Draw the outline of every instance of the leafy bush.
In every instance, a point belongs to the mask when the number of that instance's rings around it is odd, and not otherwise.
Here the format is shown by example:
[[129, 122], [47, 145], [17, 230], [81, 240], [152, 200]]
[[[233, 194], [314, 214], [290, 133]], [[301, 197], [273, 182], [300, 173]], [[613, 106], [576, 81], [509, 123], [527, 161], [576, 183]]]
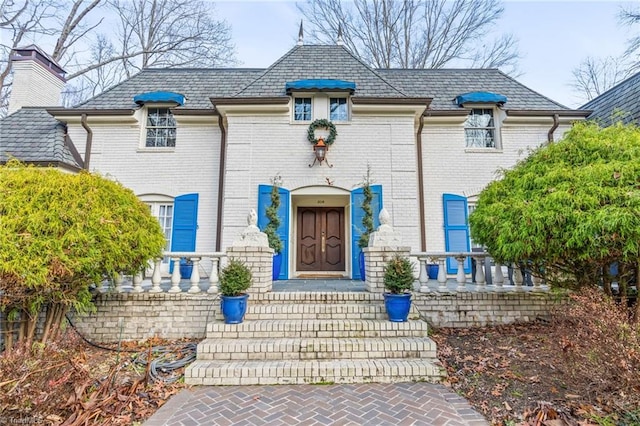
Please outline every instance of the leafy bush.
[[570, 295], [570, 303], [560, 305], [553, 315], [558, 335], [554, 336], [571, 365], [568, 373], [574, 375], [576, 380], [589, 383], [593, 398], [623, 409], [632, 410], [640, 405], [640, 323], [634, 322], [627, 306], [606, 295], [600, 289], [586, 289], [578, 294]]
[[387, 263], [384, 270], [384, 287], [391, 293], [398, 294], [408, 292], [412, 290], [414, 281], [415, 279], [413, 273], [413, 263], [408, 258], [396, 255], [391, 259]]
[[621, 274], [636, 274], [640, 254], [640, 131], [636, 126], [619, 124], [603, 129], [592, 123], [577, 123], [559, 142], [537, 149], [512, 169], [504, 172], [502, 179], [492, 182], [481, 192], [475, 209], [469, 219], [472, 237], [475, 242], [484, 245], [496, 261], [526, 263], [530, 270], [542, 275], [549, 283], [575, 288], [600, 282], [608, 289], [612, 279], [608, 273], [610, 265], [616, 263]]
[[242, 261], [235, 259], [230, 259], [229, 263], [221, 271], [219, 281], [220, 279], [219, 285], [220, 293], [225, 296], [238, 296], [245, 293], [247, 289], [251, 286], [252, 280], [252, 275], [250, 270]]
[[160, 256], [165, 243], [164, 235], [158, 223], [144, 203], [140, 202], [132, 192], [118, 183], [94, 174], [83, 172], [74, 175], [53, 169], [27, 166], [12, 160], [0, 169], [0, 308], [8, 318], [7, 348], [11, 348], [13, 331], [30, 341], [34, 337], [36, 320], [40, 311], [46, 309], [47, 316], [42, 341], [56, 333], [66, 311], [71, 307], [80, 312], [90, 311], [93, 307], [88, 287], [123, 272], [131, 274], [141, 270], [149, 260]]
[[371, 188], [371, 184], [372, 180], [371, 175], [371, 168], [369, 164], [367, 164], [367, 172], [363, 179], [362, 189], [363, 187], [363, 199], [360, 206], [363, 211], [362, 223], [363, 231], [358, 241], [358, 245], [361, 249], [368, 246], [370, 234], [374, 231], [374, 225], [372, 208], [373, 194]]

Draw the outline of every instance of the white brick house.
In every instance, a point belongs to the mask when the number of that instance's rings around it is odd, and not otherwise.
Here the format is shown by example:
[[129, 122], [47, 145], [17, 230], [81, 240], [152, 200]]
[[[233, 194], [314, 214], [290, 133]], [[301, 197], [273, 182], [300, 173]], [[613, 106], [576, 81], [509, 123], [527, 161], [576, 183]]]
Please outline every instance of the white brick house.
[[[569, 109], [525, 87], [497, 70], [374, 70], [352, 55], [344, 46], [298, 45], [267, 69], [149, 69], [74, 108], [49, 107], [44, 110], [20, 109], [0, 122], [0, 162], [10, 155], [27, 160], [44, 143], [55, 144], [29, 130], [35, 114], [52, 128], [67, 127], [60, 162], [110, 175], [127, 186], [150, 206], [165, 228], [169, 250], [218, 252], [227, 248], [245, 227], [248, 210], [258, 209], [260, 225], [265, 223], [264, 210], [274, 176], [282, 178], [281, 235], [285, 242], [283, 267], [280, 277], [321, 276], [360, 277], [357, 266], [361, 183], [370, 164], [376, 192], [375, 213], [383, 207], [389, 211], [403, 243], [415, 251], [468, 251], [470, 243], [465, 215], [480, 190], [495, 177], [497, 169], [511, 167], [531, 149], [563, 134], [572, 121], [583, 119], [589, 112]], [[323, 163], [315, 162], [313, 146], [306, 137], [309, 125], [317, 119], [329, 119], [338, 131]]]

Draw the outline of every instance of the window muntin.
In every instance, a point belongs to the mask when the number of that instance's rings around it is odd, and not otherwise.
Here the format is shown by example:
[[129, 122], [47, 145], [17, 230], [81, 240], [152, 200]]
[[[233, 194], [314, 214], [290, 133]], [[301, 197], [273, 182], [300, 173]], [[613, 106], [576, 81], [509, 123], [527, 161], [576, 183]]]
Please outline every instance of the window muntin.
[[147, 114], [145, 147], [175, 147], [176, 139], [176, 122], [174, 116], [168, 108], [148, 108]]
[[476, 108], [471, 110], [464, 126], [465, 128], [466, 148], [496, 148], [495, 126], [493, 110], [491, 109]]
[[295, 98], [294, 103], [294, 121], [312, 121], [312, 98]]
[[334, 121], [348, 121], [348, 106], [346, 98], [330, 98], [330, 109], [329, 120]]

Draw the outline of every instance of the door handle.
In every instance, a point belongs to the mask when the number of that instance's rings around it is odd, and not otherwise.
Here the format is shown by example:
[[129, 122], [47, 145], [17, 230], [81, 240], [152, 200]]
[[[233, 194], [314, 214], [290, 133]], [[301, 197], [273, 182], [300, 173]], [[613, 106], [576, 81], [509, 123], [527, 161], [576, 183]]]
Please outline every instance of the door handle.
[[324, 253], [325, 253], [325, 246], [326, 244], [324, 232], [323, 231], [321, 238], [321, 252]]

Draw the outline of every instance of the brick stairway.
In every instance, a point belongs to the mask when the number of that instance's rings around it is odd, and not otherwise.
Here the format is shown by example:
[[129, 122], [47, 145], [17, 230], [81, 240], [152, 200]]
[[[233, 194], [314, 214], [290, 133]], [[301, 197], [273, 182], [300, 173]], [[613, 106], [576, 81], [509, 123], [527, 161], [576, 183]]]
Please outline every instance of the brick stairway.
[[205, 385], [300, 384], [305, 383], [385, 383], [419, 381], [438, 382], [442, 373], [437, 364], [435, 343], [427, 337], [427, 322], [416, 319], [403, 323], [393, 323], [387, 320], [382, 294], [362, 292], [278, 292], [253, 295], [249, 300], [248, 311], [242, 324], [232, 325], [224, 324], [218, 311], [215, 321], [208, 324], [207, 338], [198, 345], [197, 360], [185, 370], [186, 384]]

